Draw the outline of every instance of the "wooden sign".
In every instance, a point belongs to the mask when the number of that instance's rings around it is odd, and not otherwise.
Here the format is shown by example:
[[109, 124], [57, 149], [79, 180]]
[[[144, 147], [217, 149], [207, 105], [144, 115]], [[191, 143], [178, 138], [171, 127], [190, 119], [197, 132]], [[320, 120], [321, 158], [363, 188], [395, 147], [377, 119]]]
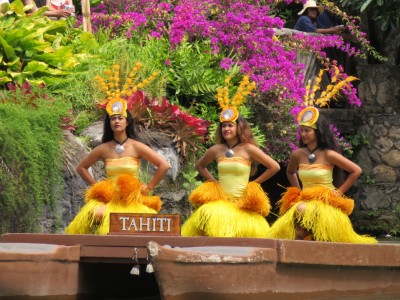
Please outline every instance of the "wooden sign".
[[180, 215], [176, 214], [147, 214], [125, 213], [110, 213], [110, 229], [109, 234], [137, 234], [144, 235], [142, 234], [151, 235], [180, 235]]

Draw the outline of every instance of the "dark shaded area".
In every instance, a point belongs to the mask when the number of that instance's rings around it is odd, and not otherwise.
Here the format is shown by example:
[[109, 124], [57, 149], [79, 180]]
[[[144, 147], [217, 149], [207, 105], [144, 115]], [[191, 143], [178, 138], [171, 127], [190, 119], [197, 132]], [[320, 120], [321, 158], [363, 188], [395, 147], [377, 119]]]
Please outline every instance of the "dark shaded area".
[[85, 289], [85, 293], [78, 297], [79, 300], [98, 299], [104, 300], [119, 299], [141, 299], [156, 300], [160, 299], [160, 295], [158, 285], [154, 273], [146, 273], [146, 265], [140, 265], [140, 276], [131, 275], [130, 272], [134, 264], [96, 263], [82, 263], [80, 266], [80, 288]]
[[[276, 204], [280, 199], [282, 194], [286, 191], [286, 188], [290, 186], [289, 182], [286, 175], [286, 166], [281, 164], [281, 170], [271, 178], [263, 183], [261, 185], [264, 191], [268, 194], [272, 208], [270, 213], [267, 217], [267, 220], [270, 225], [277, 219], [279, 209]], [[263, 166], [259, 166], [257, 172], [251, 179], [256, 178], [267, 169]]]

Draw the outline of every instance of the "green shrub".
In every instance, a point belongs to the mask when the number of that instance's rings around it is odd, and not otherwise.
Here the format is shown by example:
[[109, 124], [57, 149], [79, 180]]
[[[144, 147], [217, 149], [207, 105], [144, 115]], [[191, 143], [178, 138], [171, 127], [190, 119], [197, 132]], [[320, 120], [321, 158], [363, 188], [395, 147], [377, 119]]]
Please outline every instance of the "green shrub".
[[62, 155], [61, 151], [62, 135], [61, 120], [67, 113], [69, 105], [58, 99], [53, 99], [33, 87], [27, 95], [24, 91], [6, 92], [0, 100], [0, 232], [40, 232], [39, 222], [45, 211], [54, 215], [58, 215], [59, 209], [56, 204], [61, 197], [62, 189]]

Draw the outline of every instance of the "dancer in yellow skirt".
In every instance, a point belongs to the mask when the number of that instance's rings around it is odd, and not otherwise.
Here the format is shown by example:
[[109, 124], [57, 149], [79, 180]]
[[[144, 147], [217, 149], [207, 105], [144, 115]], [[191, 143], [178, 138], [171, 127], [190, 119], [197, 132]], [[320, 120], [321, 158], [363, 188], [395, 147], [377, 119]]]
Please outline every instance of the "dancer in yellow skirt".
[[[149, 147], [135, 139], [133, 123], [133, 118], [127, 110], [127, 104], [123, 99], [119, 98], [109, 101], [106, 109], [108, 114], [105, 119], [102, 143], [90, 152], [80, 163], [76, 169], [81, 176], [91, 187], [86, 191], [85, 198], [86, 203], [66, 229], [68, 234], [85, 234], [89, 233], [102, 234], [107, 234], [109, 230], [111, 212], [148, 213], [157, 213], [161, 208], [162, 203], [160, 197], [147, 195], [161, 181], [170, 167], [167, 161]], [[145, 159], [155, 167], [156, 171], [148, 184], [142, 183], [138, 180], [139, 167], [141, 159]], [[96, 183], [88, 169], [99, 160], [105, 161], [107, 179]]]
[[[221, 105], [223, 110], [220, 116], [220, 123], [217, 130], [217, 137], [218, 143], [207, 150], [204, 156], [200, 158], [196, 164], [196, 168], [207, 181], [191, 193], [189, 200], [197, 209], [184, 224], [181, 231], [182, 236], [244, 237], [266, 237], [270, 227], [265, 218], [270, 210], [269, 199], [259, 184], [272, 177], [280, 168], [279, 164], [257, 147], [248, 123], [238, 112], [235, 106]], [[251, 171], [255, 169], [255, 162], [263, 165], [268, 169], [253, 181], [249, 182]], [[218, 165], [218, 181], [212, 175], [206, 167], [215, 160]]]
[[[301, 239], [332, 242], [359, 243], [376, 243], [377, 241], [372, 237], [357, 234], [353, 229], [349, 216], [354, 208], [354, 201], [343, 194], [350, 188], [361, 174], [362, 170], [359, 166], [347, 159], [338, 152], [338, 147], [335, 136], [326, 119], [319, 115], [318, 109], [314, 107], [307, 107], [300, 112], [298, 118], [301, 131], [300, 148], [292, 153], [287, 170], [287, 176], [292, 187], [288, 188], [282, 199], [278, 203], [280, 207], [280, 216], [271, 227], [268, 237], [286, 239]], [[345, 170], [349, 175], [341, 180], [338, 175], [340, 170]], [[302, 184], [302, 189], [300, 189], [299, 177]]]

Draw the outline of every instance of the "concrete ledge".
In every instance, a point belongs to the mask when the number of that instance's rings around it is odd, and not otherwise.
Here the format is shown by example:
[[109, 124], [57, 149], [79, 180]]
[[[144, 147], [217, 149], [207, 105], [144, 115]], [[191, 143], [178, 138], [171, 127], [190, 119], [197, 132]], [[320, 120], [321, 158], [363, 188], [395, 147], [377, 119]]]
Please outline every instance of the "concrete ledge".
[[74, 295], [78, 294], [78, 277], [80, 254], [80, 246], [68, 246], [44, 244], [16, 243], [0, 243], [0, 296], [49, 296]]
[[313, 265], [355, 266], [366, 267], [400, 267], [400, 245], [380, 244], [355, 244], [301, 241], [279, 240], [278, 253], [278, 259], [279, 263], [289, 263]]

